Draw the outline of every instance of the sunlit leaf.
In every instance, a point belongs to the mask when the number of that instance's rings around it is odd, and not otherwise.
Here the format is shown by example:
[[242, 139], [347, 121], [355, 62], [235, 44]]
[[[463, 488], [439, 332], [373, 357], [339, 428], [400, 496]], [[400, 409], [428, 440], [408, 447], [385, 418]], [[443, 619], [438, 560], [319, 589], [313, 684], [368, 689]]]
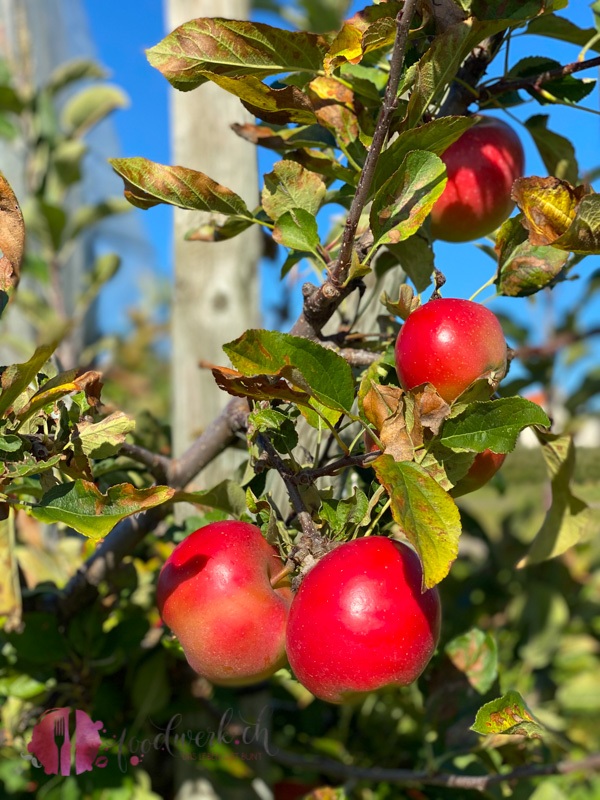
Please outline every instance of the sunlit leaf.
[[452, 498], [439, 485], [436, 481], [416, 464], [409, 462], [396, 462], [390, 455], [382, 455], [373, 464], [378, 480], [385, 488], [391, 500], [391, 508], [394, 519], [404, 534], [417, 550], [423, 565], [423, 589], [431, 588], [445, 578], [458, 554], [458, 543], [461, 532], [460, 514]]
[[145, 489], [137, 489], [129, 484], [112, 485], [104, 495], [93, 483], [82, 480], [57, 485], [45, 493], [39, 505], [31, 506], [28, 510], [30, 514], [40, 521], [50, 524], [61, 522], [95, 541], [104, 538], [121, 519], [170, 501], [175, 493], [174, 489], [164, 486]]
[[383, 152], [377, 162], [372, 189], [373, 194], [379, 189], [400, 166], [408, 154], [412, 151], [427, 151], [439, 156], [467, 130], [476, 123], [476, 117], [441, 117], [409, 130], [401, 132]]
[[233, 78], [222, 75], [213, 75], [211, 80], [225, 90], [239, 98], [247, 110], [260, 119], [273, 124], [284, 124], [289, 123], [310, 124], [316, 121], [315, 111], [307, 95], [294, 86], [277, 89], [268, 86], [255, 77], [249, 76]]
[[321, 69], [327, 46], [319, 35], [282, 30], [260, 23], [214, 18], [199, 18], [183, 24], [147, 52], [148, 61], [163, 74], [175, 88], [185, 91], [193, 89], [211, 79], [213, 75], [222, 75], [233, 78], [248, 75], [261, 78], [283, 72], [304, 71], [316, 73]]
[[531, 177], [517, 179], [513, 186], [513, 198], [525, 216], [523, 223], [528, 229], [530, 243], [537, 245], [551, 245], [567, 251], [582, 254], [600, 253], [600, 196], [584, 185], [575, 187], [565, 181], [552, 177], [545, 178]]
[[431, 152], [417, 150], [407, 154], [399, 167], [379, 189], [373, 200], [370, 216], [370, 220], [376, 243], [381, 244], [395, 244], [412, 236], [422, 224], [436, 201], [442, 193], [446, 184], [446, 173], [445, 166], [441, 159]]
[[273, 232], [273, 239], [278, 243], [297, 251], [316, 253], [319, 245], [318, 225], [315, 216], [302, 208], [294, 208], [282, 214], [277, 220]]
[[541, 724], [535, 719], [519, 693], [515, 691], [509, 691], [505, 695], [482, 706], [477, 713], [475, 721], [471, 729], [483, 735], [496, 734], [520, 735], [529, 738], [541, 738], [545, 731]]
[[57, 342], [38, 347], [31, 358], [27, 362], [10, 366], [5, 369], [1, 376], [0, 414], [5, 414], [14, 402], [36, 377], [38, 373], [51, 356], [56, 348]]
[[486, 402], [477, 402], [470, 404], [461, 413], [445, 422], [440, 435], [440, 443], [452, 450], [482, 452], [487, 449], [497, 453], [506, 453], [514, 449], [519, 433], [527, 427], [537, 425], [549, 428], [550, 421], [543, 409], [535, 403], [520, 397], [510, 397]]
[[183, 167], [162, 165], [141, 157], [110, 159], [113, 169], [123, 178], [125, 186], [124, 194], [128, 201], [139, 208], [146, 209], [161, 203], [187, 209], [253, 218], [242, 198], [230, 189], [219, 184], [201, 172]]
[[351, 368], [343, 358], [331, 350], [307, 339], [273, 331], [261, 330], [248, 330], [241, 337], [223, 346], [234, 367], [247, 376], [272, 375], [283, 377], [295, 388], [313, 396], [327, 407], [350, 413], [354, 399], [354, 381]]
[[77, 426], [77, 439], [84, 453], [89, 457], [100, 459], [109, 457], [116, 454], [125, 440], [127, 434], [135, 428], [135, 420], [127, 415], [120, 411], [116, 411], [98, 422], [90, 422], [82, 421]]
[[296, 209], [302, 209], [314, 216], [318, 211], [326, 193], [326, 187], [321, 177], [317, 174], [304, 168], [294, 161], [284, 160], [276, 163], [272, 171], [264, 176], [265, 184], [262, 193], [262, 205], [265, 211], [275, 222], [286, 212]]

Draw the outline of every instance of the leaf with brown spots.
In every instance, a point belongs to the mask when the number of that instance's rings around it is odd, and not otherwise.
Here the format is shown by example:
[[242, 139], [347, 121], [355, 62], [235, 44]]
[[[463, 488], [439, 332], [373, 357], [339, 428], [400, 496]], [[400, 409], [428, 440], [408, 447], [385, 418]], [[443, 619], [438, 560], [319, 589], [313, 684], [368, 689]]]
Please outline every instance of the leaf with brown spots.
[[216, 76], [225, 76], [233, 78], [249, 75], [262, 78], [280, 73], [298, 71], [318, 73], [322, 68], [327, 45], [324, 39], [316, 34], [283, 30], [265, 24], [219, 18], [198, 18], [185, 23], [177, 28], [146, 53], [150, 64], [159, 70], [176, 89], [188, 91], [197, 87]]
[[2, 173], [0, 173], [0, 291], [8, 295], [15, 289], [19, 282], [20, 270], [24, 254], [25, 242], [25, 228], [21, 211], [18, 202], [10, 185]]
[[509, 691], [503, 696], [484, 705], [478, 710], [474, 724], [471, 726], [471, 730], [484, 735], [495, 734], [520, 735], [529, 738], [541, 738], [545, 733], [545, 729], [533, 716], [519, 693], [515, 691]]
[[40, 503], [29, 508], [29, 513], [38, 520], [50, 524], [61, 522], [93, 540], [99, 540], [105, 537], [120, 520], [137, 513], [171, 501], [176, 491], [168, 486], [158, 486], [146, 489], [137, 489], [129, 484], [120, 484], [112, 486], [105, 495], [91, 481], [77, 480], [73, 482], [57, 485], [44, 494]]
[[265, 375], [245, 376], [236, 370], [224, 367], [213, 367], [212, 373], [219, 388], [234, 396], [247, 397], [257, 400], [280, 400], [305, 405], [309, 405], [310, 395], [305, 392], [296, 390], [283, 378]]
[[512, 197], [524, 215], [523, 223], [529, 232], [529, 241], [534, 245], [551, 245], [568, 230], [576, 216], [578, 206], [587, 190], [582, 186], [575, 188], [565, 181], [552, 177], [541, 178], [536, 176], [517, 179], [513, 186]]

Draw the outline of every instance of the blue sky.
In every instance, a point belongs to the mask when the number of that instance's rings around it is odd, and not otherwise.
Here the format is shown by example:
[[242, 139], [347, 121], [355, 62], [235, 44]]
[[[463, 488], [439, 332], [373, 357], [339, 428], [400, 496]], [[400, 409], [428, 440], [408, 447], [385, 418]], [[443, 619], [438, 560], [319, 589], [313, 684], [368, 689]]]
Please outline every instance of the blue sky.
[[[114, 119], [122, 151], [114, 155], [130, 156], [141, 155], [158, 162], [169, 163], [168, 118], [168, 96], [171, 89], [166, 80], [146, 62], [144, 50], [155, 44], [167, 33], [164, 22], [162, 0], [143, 0], [142, 4], [111, 0], [84, 0], [89, 19], [90, 33], [97, 49], [97, 57], [110, 72], [112, 81], [123, 87], [130, 97], [130, 107], [116, 114]], [[550, 128], [570, 138], [574, 144], [582, 172], [596, 168], [600, 162], [600, 123], [598, 89], [583, 102], [597, 113], [576, 112], [563, 107], [541, 106], [531, 103], [513, 110], [517, 118], [524, 119], [535, 113], [550, 114]], [[447, 276], [446, 294], [468, 297], [493, 273], [493, 262], [474, 244], [456, 244], [436, 243], [436, 264]], [[163, 206], [139, 213], [155, 251], [157, 268], [164, 276], [170, 276], [172, 269], [171, 244], [171, 211]], [[532, 44], [531, 38], [514, 37], [511, 46], [511, 63], [529, 55], [546, 55], [565, 63], [577, 60], [578, 47], [540, 38]], [[542, 335], [541, 304], [523, 300], [502, 299], [493, 303], [492, 308], [505, 310], [530, 321], [535, 321]], [[571, 0], [569, 8], [561, 13], [582, 27], [592, 27], [592, 11], [584, 0]], [[526, 131], [519, 128], [526, 151], [526, 174], [545, 175], [545, 169]], [[570, 303], [582, 288], [580, 282], [561, 286], [554, 299], [558, 311]], [[600, 264], [595, 256], [584, 261], [580, 272], [587, 275]], [[266, 153], [259, 151], [263, 171], [268, 168]], [[581, 77], [598, 77], [596, 71], [581, 72]], [[589, 310], [590, 315], [597, 316], [598, 308]]]

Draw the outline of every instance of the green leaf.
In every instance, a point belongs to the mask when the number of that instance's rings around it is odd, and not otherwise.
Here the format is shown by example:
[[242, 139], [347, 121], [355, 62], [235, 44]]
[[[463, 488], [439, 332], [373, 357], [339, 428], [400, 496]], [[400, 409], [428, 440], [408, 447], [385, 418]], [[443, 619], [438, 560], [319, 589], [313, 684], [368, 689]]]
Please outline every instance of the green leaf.
[[26, 390], [29, 385], [36, 377], [38, 373], [51, 356], [56, 348], [57, 342], [37, 347], [33, 355], [27, 362], [9, 366], [4, 371], [1, 378], [0, 409], [0, 415], [6, 414], [19, 395]]
[[541, 13], [545, 8], [545, 0], [472, 0], [471, 9], [471, 13], [480, 20], [493, 20], [502, 17], [505, 21], [509, 21], [513, 24], [523, 22]]
[[314, 216], [318, 212], [326, 193], [326, 185], [319, 175], [290, 160], [282, 160], [275, 164], [272, 172], [268, 173], [264, 176], [265, 184], [262, 193], [262, 205], [265, 211], [275, 222], [286, 212], [295, 209], [302, 209]]
[[175, 493], [173, 488], [162, 486], [139, 490], [128, 484], [120, 484], [110, 487], [106, 494], [101, 493], [93, 483], [83, 480], [57, 485], [45, 493], [40, 504], [29, 508], [29, 513], [38, 520], [50, 524], [60, 522], [95, 541], [105, 537], [117, 523], [126, 517], [170, 501]]
[[316, 73], [321, 70], [327, 46], [320, 36], [278, 29], [265, 24], [216, 18], [199, 18], [183, 24], [146, 52], [151, 65], [159, 70], [176, 89], [187, 91], [197, 87], [216, 76], [238, 77], [250, 75], [260, 78], [284, 72], [294, 72], [298, 71]]
[[87, 87], [68, 99], [62, 111], [61, 120], [62, 124], [72, 136], [80, 136], [114, 111], [127, 106], [129, 102], [127, 96], [119, 87], [110, 85]]
[[23, 447], [23, 443], [20, 437], [16, 435], [12, 434], [7, 434], [5, 435], [0, 435], [0, 451], [5, 452], [15, 452], [19, 451]]
[[441, 159], [431, 152], [416, 150], [407, 154], [400, 166], [381, 187], [374, 197], [370, 214], [370, 220], [376, 244], [395, 244], [412, 236], [420, 227], [445, 188], [446, 182], [446, 169]]
[[392, 515], [403, 533], [417, 550], [423, 565], [423, 589], [431, 588], [445, 578], [458, 554], [458, 542], [461, 532], [460, 515], [457, 507], [450, 495], [440, 487], [438, 483], [417, 465], [411, 462], [397, 462], [389, 455], [382, 455], [372, 465], [379, 481], [385, 488], [390, 498]]
[[526, 120], [525, 124], [534, 141], [549, 174], [573, 184], [578, 182], [579, 169], [573, 145], [568, 139], [548, 129], [547, 124], [549, 119], [549, 115], [535, 115]]
[[329, 500], [323, 499], [319, 512], [320, 518], [328, 523], [330, 534], [334, 537], [343, 533], [346, 540], [350, 531], [361, 524], [368, 512], [369, 501], [366, 495], [355, 486], [353, 494], [349, 497], [338, 500]]
[[565, 552], [582, 538], [596, 530], [600, 521], [600, 514], [572, 493], [570, 487], [575, 468], [575, 449], [571, 435], [540, 435], [542, 450], [551, 481], [552, 493], [552, 501], [542, 525], [530, 547], [528, 554], [521, 561], [518, 566], [523, 567], [557, 557]]
[[[579, 47], [583, 47], [587, 45], [597, 32], [594, 28], [583, 29], [579, 27], [574, 23], [566, 18], [558, 16], [554, 14], [547, 14], [538, 17], [529, 22], [526, 33], [549, 37], [574, 44]], [[596, 41], [591, 47], [593, 51], [600, 52], [600, 42]]]
[[100, 421], [95, 423], [87, 422], [80, 422], [77, 426], [77, 439], [85, 455], [97, 459], [107, 458], [114, 455], [118, 452], [126, 437], [135, 427], [135, 420], [120, 411], [116, 411]]
[[173, 167], [159, 164], [142, 157], [109, 160], [113, 168], [125, 182], [124, 194], [128, 201], [139, 208], [146, 209], [161, 203], [175, 206], [183, 209], [198, 210], [229, 215], [235, 215], [251, 219], [252, 216], [243, 200], [233, 191], [219, 184], [201, 172], [177, 166]]
[[293, 386], [311, 395], [328, 408], [350, 413], [354, 399], [354, 381], [351, 368], [343, 358], [331, 350], [304, 338], [266, 330], [249, 330], [236, 340], [222, 346], [234, 367], [246, 376], [263, 375], [275, 375], [283, 377]]
[[519, 693], [515, 691], [510, 691], [500, 698], [487, 703], [478, 710], [472, 730], [483, 735], [496, 734], [519, 735], [529, 738], [541, 738], [545, 731], [541, 724], [535, 719]]
[[401, 132], [381, 155], [377, 163], [372, 188], [372, 193], [376, 193], [396, 170], [411, 151], [427, 151], [439, 156], [467, 130], [476, 123], [476, 117], [454, 117], [448, 116], [433, 120], [415, 128]]
[[529, 241], [528, 234], [521, 222], [522, 215], [508, 219], [502, 226], [496, 237], [495, 249], [498, 255], [498, 271], [495, 283], [501, 296], [523, 297], [531, 295], [552, 284], [560, 274], [569, 259], [569, 253], [550, 246], [534, 245]]
[[536, 404], [521, 397], [510, 397], [491, 401], [471, 403], [456, 416], [446, 420], [440, 433], [439, 443], [455, 451], [465, 451], [482, 452], [488, 448], [497, 453], [507, 453], [514, 449], [519, 433], [527, 427], [537, 425], [550, 428], [550, 421], [545, 412]]
[[278, 243], [295, 250], [317, 254], [319, 245], [318, 225], [315, 216], [301, 208], [295, 208], [286, 212], [277, 220], [273, 232], [273, 239]]
[[465, 674], [470, 684], [481, 694], [485, 694], [493, 685], [498, 675], [498, 657], [496, 641], [492, 635], [474, 627], [468, 632], [457, 637], [447, 644], [445, 648], [446, 653], [456, 668]]
[[25, 453], [19, 462], [5, 462], [3, 466], [4, 470], [2, 476], [4, 480], [10, 481], [39, 474], [52, 469], [59, 464], [61, 460], [64, 460], [64, 456], [60, 454], [39, 461], [29, 454]]
[[230, 479], [226, 479], [210, 489], [201, 491], [191, 492], [178, 491], [173, 496], [173, 502], [187, 502], [202, 506], [221, 510], [235, 517], [239, 517], [247, 512], [245, 491], [241, 486]]

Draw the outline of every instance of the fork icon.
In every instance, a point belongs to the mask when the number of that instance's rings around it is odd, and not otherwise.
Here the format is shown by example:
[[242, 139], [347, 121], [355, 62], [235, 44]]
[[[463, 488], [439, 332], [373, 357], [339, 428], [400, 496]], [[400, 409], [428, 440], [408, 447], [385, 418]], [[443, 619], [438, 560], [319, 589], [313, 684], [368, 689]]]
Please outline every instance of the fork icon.
[[57, 775], [62, 775], [63, 773], [62, 769], [61, 756], [62, 749], [65, 741], [65, 721], [63, 715], [54, 719], [54, 740], [57, 750], [58, 761], [57, 764]]

